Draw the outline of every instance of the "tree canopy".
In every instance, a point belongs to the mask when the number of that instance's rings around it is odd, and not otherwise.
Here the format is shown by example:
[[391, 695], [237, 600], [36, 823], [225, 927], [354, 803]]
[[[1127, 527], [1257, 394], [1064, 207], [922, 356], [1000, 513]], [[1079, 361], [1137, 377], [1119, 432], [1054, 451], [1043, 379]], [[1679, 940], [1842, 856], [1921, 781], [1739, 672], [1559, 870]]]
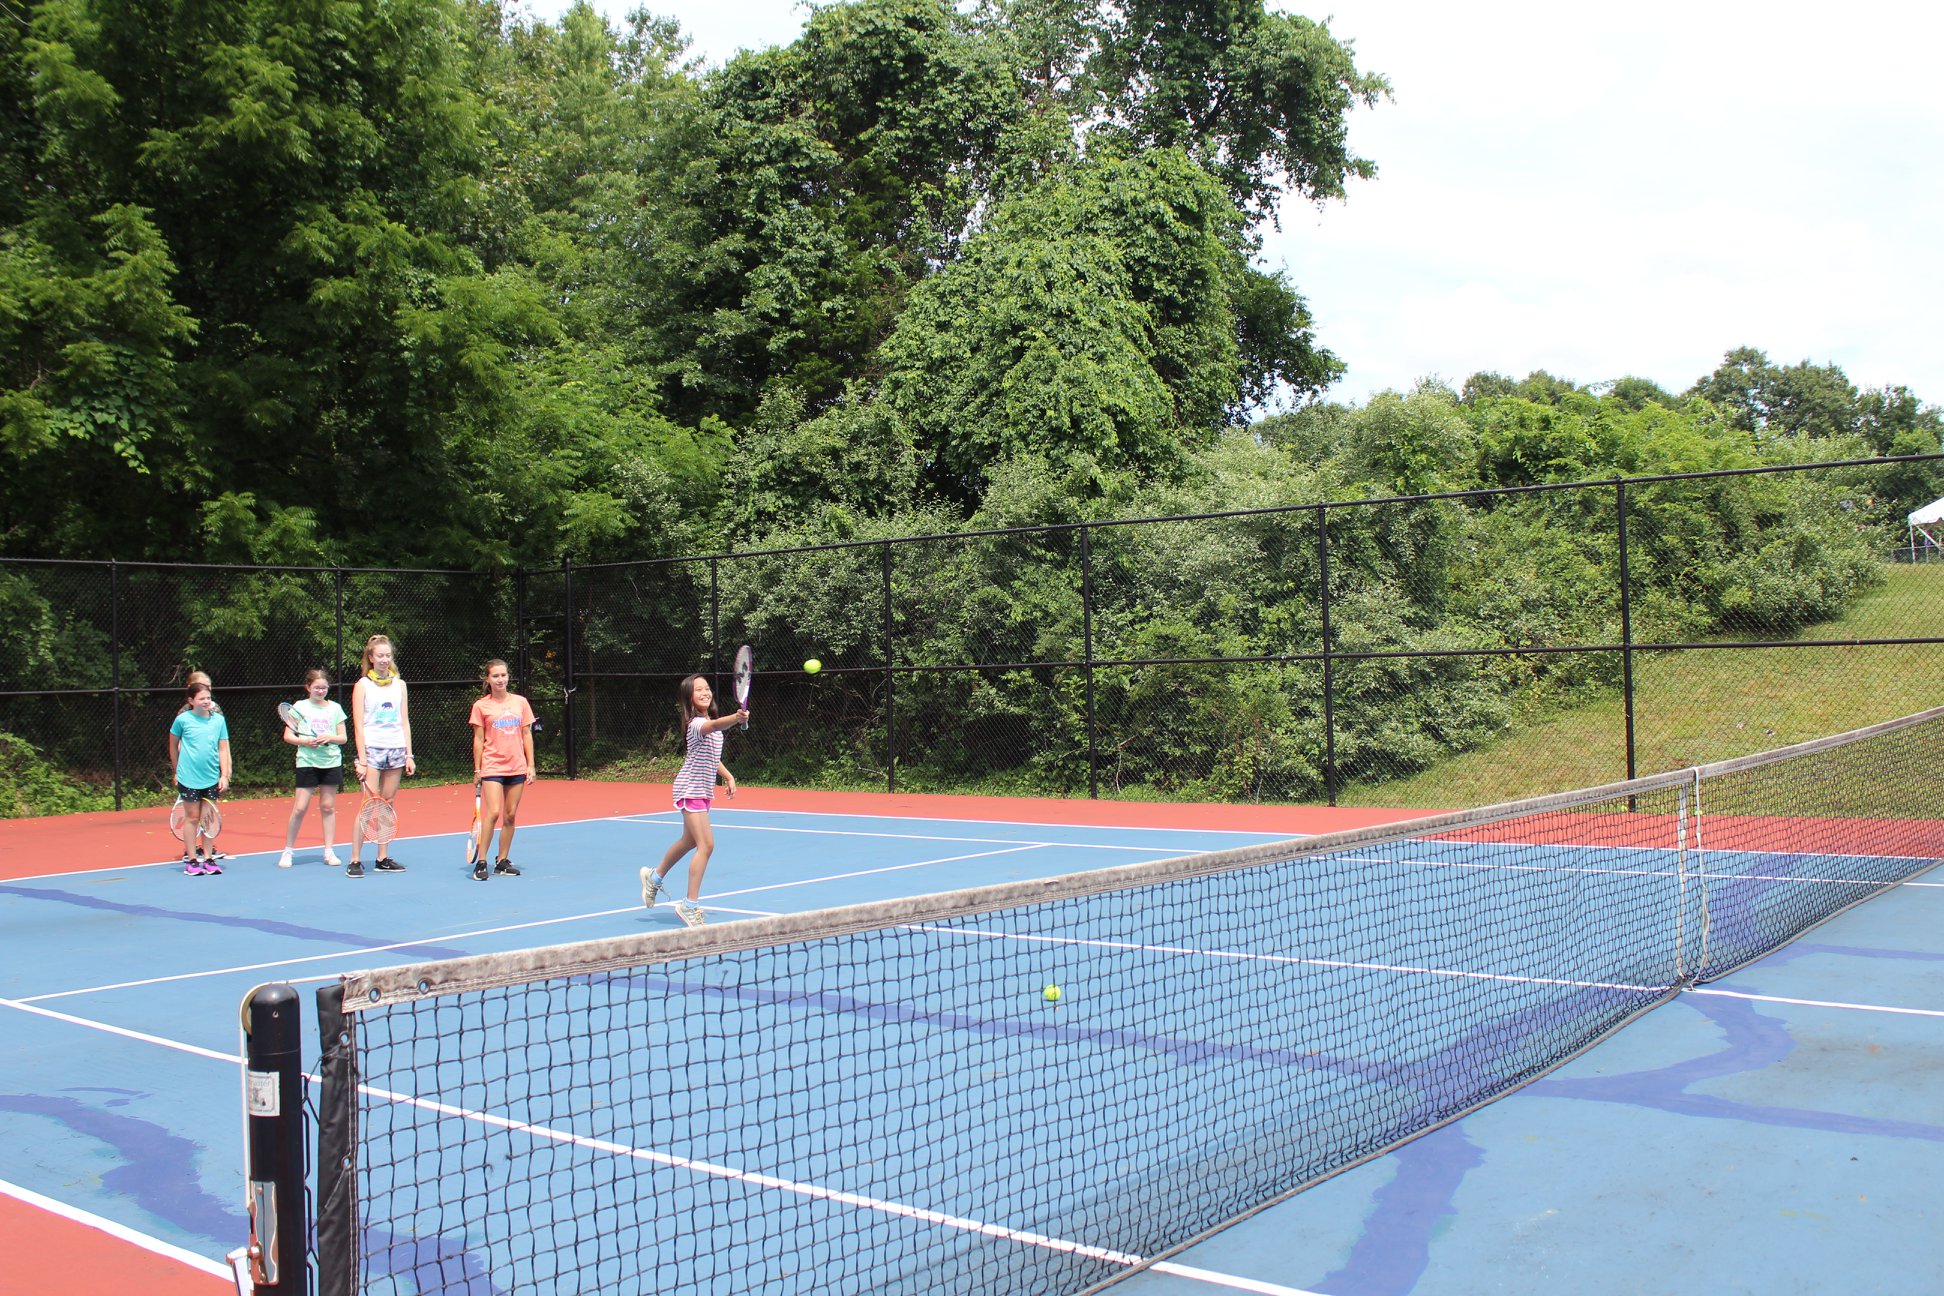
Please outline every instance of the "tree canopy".
[[1349, 147], [1348, 119], [1390, 90], [1325, 23], [1272, 11], [1260, 0], [847, 0], [815, 6], [799, 40], [702, 69], [675, 24], [642, 11], [616, 28], [583, 2], [551, 24], [488, 0], [11, 0], [0, 36], [0, 438], [13, 470], [0, 479], [0, 548], [9, 554], [478, 567], [665, 554], [872, 528], [959, 526], [1026, 508], [1075, 517], [1198, 497], [1212, 480], [1251, 499], [1301, 493], [1290, 476], [1322, 471], [1332, 491], [1402, 492], [1681, 465], [1936, 449], [1939, 412], [1900, 386], [1860, 393], [1834, 365], [1781, 365], [1746, 347], [1679, 396], [1637, 376], [1589, 387], [1551, 375], [1474, 375], [1459, 394], [1397, 393], [1352, 410], [1322, 402], [1342, 366], [1317, 334], [1299, 285], [1260, 263], [1260, 236], [1284, 202], [1336, 202], [1376, 167]]

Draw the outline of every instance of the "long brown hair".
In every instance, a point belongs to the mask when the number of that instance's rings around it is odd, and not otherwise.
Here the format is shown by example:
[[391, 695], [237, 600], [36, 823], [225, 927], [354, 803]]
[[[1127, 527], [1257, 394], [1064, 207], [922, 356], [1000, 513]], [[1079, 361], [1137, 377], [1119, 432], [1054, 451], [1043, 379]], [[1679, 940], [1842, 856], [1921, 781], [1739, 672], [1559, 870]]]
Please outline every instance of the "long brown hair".
[[706, 677], [700, 674], [693, 674], [683, 679], [678, 686], [678, 695], [684, 730], [697, 717], [705, 714], [709, 718], [714, 718], [718, 715], [713, 697], [706, 713], [697, 709], [694, 702], [693, 691], [695, 683], [705, 681]]
[[486, 661], [481, 668], [480, 683], [482, 690], [481, 697], [491, 697], [489, 678], [492, 671], [495, 667], [508, 667], [508, 663], [502, 659], [494, 658]]

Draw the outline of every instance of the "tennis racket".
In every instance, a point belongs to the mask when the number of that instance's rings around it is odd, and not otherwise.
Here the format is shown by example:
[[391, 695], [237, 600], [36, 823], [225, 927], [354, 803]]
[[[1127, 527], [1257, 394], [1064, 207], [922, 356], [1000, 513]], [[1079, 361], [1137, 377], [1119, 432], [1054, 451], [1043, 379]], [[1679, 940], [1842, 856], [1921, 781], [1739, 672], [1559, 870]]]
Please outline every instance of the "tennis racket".
[[386, 850], [396, 831], [396, 815], [393, 807], [381, 798], [372, 794], [361, 780], [360, 785], [364, 789], [364, 797], [356, 818], [356, 825], [359, 838], [373, 842], [378, 848], [379, 858], [385, 858]]
[[281, 701], [277, 707], [279, 717], [289, 731], [300, 737], [314, 736], [309, 731], [309, 726], [291, 703]]
[[[750, 647], [745, 644], [738, 649], [734, 661], [734, 690], [739, 709], [746, 710], [750, 694], [753, 674], [753, 655]], [[740, 727], [746, 730], [749, 722], [745, 718]]]
[[170, 814], [170, 829], [186, 850], [193, 849], [196, 840], [213, 843], [221, 831], [222, 817], [217, 804], [213, 799], [203, 799], [200, 822], [192, 826], [186, 813], [184, 800], [179, 796], [172, 806]]
[[469, 867], [475, 862], [475, 855], [478, 850], [478, 837], [481, 809], [481, 796], [480, 783], [476, 781], [474, 803], [471, 827], [467, 836], [465, 856], [465, 862]]

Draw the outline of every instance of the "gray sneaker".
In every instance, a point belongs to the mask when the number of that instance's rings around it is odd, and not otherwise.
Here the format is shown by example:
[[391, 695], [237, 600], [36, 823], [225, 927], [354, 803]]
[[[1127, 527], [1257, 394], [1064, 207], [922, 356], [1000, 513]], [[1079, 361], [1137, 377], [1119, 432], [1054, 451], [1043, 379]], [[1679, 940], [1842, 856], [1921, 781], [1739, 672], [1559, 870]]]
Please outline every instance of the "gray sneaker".
[[642, 904], [646, 907], [654, 907], [662, 887], [661, 881], [652, 867], [642, 867], [640, 872]]
[[684, 900], [675, 905], [676, 912], [687, 926], [693, 928], [698, 928], [706, 924], [706, 917], [700, 906], [691, 901]]

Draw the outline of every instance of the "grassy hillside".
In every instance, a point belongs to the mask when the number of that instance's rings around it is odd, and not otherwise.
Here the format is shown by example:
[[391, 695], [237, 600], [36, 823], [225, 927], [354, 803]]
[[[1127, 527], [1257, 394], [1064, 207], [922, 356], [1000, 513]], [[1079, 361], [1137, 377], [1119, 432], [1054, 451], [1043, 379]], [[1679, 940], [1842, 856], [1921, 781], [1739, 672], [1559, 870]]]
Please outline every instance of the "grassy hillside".
[[[1635, 656], [1637, 773], [1642, 775], [1757, 752], [1944, 704], [1944, 650], [1938, 644], [1774, 649], [1701, 649]], [[1520, 730], [1405, 780], [1348, 786], [1339, 798], [1343, 804], [1440, 808], [1459, 808], [1614, 781], [1626, 777], [1623, 702], [1617, 693]], [[1944, 565], [1885, 566], [1885, 582], [1859, 599], [1842, 618], [1804, 628], [1795, 638], [1804, 640], [1944, 636]]]

